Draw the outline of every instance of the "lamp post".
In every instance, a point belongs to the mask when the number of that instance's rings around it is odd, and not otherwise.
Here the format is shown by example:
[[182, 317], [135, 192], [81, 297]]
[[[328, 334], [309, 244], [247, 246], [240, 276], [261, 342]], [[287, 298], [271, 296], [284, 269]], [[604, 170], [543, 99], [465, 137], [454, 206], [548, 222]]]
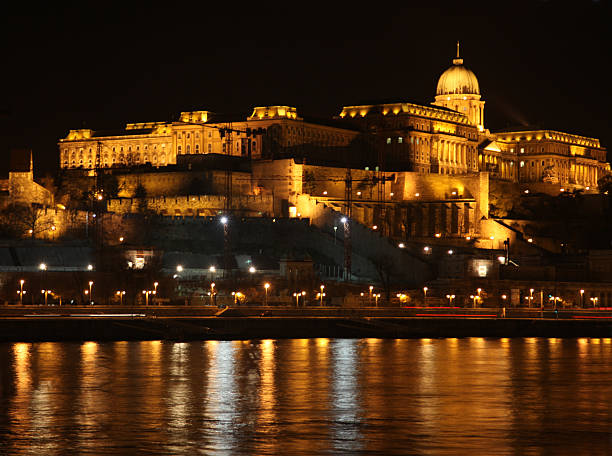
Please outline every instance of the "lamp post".
[[159, 284], [158, 282], [154, 282], [154, 289], [156, 295], [157, 288]]
[[299, 305], [299, 296], [302, 294], [296, 293], [294, 291], [293, 296], [295, 297], [296, 301], [296, 307], [300, 306]]
[[369, 304], [371, 307], [372, 299], [372, 292], [374, 287], [373, 286], [369, 286]]
[[20, 289], [19, 293], [20, 297], [20, 305], [23, 305], [23, 295], [24, 291], [23, 290], [23, 286], [26, 280], [22, 279], [20, 281]]
[[142, 290], [142, 292], [145, 296], [145, 305], [148, 306], [149, 302], [149, 295], [153, 293], [154, 295], [154, 291], [148, 290]]
[[116, 295], [120, 297], [120, 305], [124, 304], [123, 303], [123, 296], [125, 295], [125, 291], [123, 290], [118, 290], [117, 292], [116, 290]]
[[598, 300], [598, 297], [591, 297], [590, 300], [592, 301], [594, 309], [595, 308], [596, 308]]
[[[529, 302], [529, 306], [527, 307], [531, 307], [531, 306], [533, 299], [533, 295], [534, 289], [532, 288], [531, 287], [529, 291], [530, 293]], [[556, 302], [555, 305], [556, 307]]]
[[580, 289], [580, 307], [583, 308], [584, 306], [584, 294], [585, 290], [584, 289]]
[[424, 300], [423, 303], [424, 301], [424, 306], [426, 306], [426, 302], [427, 296], [428, 287], [423, 287]]
[[378, 307], [378, 301], [381, 295], [380, 293], [374, 295], [375, 297], [375, 306]]
[[48, 293], [52, 290], [43, 289], [42, 291], [41, 289], [41, 294], [44, 294], [44, 298], [45, 306], [47, 306]]
[[473, 308], [477, 307], [476, 306], [476, 302], [477, 296], [475, 295], [470, 295], [470, 297], [473, 301]]
[[455, 297], [454, 293], [453, 295], [451, 295], [447, 294], [446, 297], [449, 301], [449, 306], [452, 306], [452, 302]]
[[89, 294], [90, 304], [93, 305], [93, 300], [92, 287], [94, 283], [93, 281], [90, 281], [88, 282], [89, 286]]
[[269, 305], [268, 304], [268, 291], [270, 287], [270, 283], [266, 283], [264, 284], [265, 296], [265, 306]]
[[215, 288], [215, 284], [216, 283], [212, 282], [210, 288], [211, 286], [211, 293], [210, 291], [211, 301], [211, 306], [214, 306], [214, 302]]
[[339, 228], [336, 226], [333, 227], [334, 231], [334, 245], [336, 245], [337, 229]]
[[320, 286], [320, 306], [323, 306], [323, 297], [325, 296], [324, 291], [325, 286], [322, 283]]

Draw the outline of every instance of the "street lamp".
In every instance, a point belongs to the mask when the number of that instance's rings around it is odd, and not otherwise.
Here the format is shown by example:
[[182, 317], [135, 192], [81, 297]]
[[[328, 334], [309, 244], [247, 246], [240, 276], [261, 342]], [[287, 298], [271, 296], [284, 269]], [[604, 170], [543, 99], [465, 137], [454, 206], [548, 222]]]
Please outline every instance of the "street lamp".
[[447, 294], [446, 297], [449, 301], [449, 306], [452, 306], [452, 302], [455, 297], [455, 295], [453, 294], [451, 295]]
[[[530, 293], [529, 301], [529, 306], [530, 308], [533, 300], [533, 295], [534, 289], [532, 288], [531, 287], [529, 291]], [[555, 305], [556, 307], [556, 303], [555, 301]]]
[[155, 291], [149, 290], [142, 290], [142, 292], [145, 296], [145, 305], [148, 306], [149, 302], [149, 295], [152, 294], [156, 294]]
[[177, 265], [176, 270], [179, 273], [183, 271], [183, 266], [181, 265]]
[[322, 283], [320, 286], [320, 305], [323, 306], [323, 297], [325, 296], [324, 291], [325, 286]]
[[371, 307], [372, 296], [372, 292], [374, 287], [373, 286], [369, 286], [369, 304]]
[[473, 308], [477, 307], [476, 306], [476, 302], [477, 296], [475, 295], [470, 295], [470, 297], [473, 301]]
[[159, 284], [158, 282], [154, 282], [154, 289], [156, 295], [157, 288]]
[[377, 308], [378, 304], [378, 301], [381, 295], [380, 293], [374, 295], [375, 297], [375, 305]]
[[264, 285], [265, 293], [265, 304], [267, 307], [268, 303], [268, 291], [270, 287], [270, 285], [269, 283], [265, 283]]
[[336, 243], [337, 231], [338, 227], [336, 226], [333, 227], [334, 231], [334, 246]]
[[256, 272], [256, 268], [254, 266], [250, 266], [249, 269], [249, 273], [254, 274]]
[[94, 270], [93, 269], [93, 265], [89, 264], [87, 266], [87, 270], [90, 271]]
[[214, 288], [215, 288], [215, 284], [216, 283], [212, 282], [210, 288], [211, 286], [211, 293], [210, 291], [211, 301], [211, 306], [214, 306], [214, 297], [215, 293]]
[[124, 304], [123, 303], [123, 296], [125, 295], [125, 291], [123, 290], [118, 290], [117, 292], [116, 290], [116, 295], [120, 297], [120, 305]]
[[427, 295], [428, 287], [423, 287], [424, 299], [424, 305], [426, 305], [426, 301]]
[[293, 296], [295, 297], [296, 301], [296, 307], [299, 307], [299, 297], [302, 295], [299, 293], [295, 293], [294, 291]]
[[23, 290], [23, 286], [26, 280], [22, 279], [20, 281], [20, 291], [18, 292], [20, 296], [20, 305], [23, 305], [23, 295], [24, 291]]
[[44, 294], [45, 304], [46, 307], [47, 305], [47, 300], [48, 294], [49, 292], [50, 294], [51, 290], [44, 289], [40, 291], [42, 292], [40, 293]]
[[597, 305], [598, 299], [598, 297], [591, 297], [590, 300], [592, 301], [594, 309]]
[[581, 295], [580, 304], [581, 308], [585, 307], [584, 306], [584, 294], [585, 290], [584, 289], [580, 289], [580, 297]]
[[92, 281], [90, 281], [88, 282], [89, 286], [89, 294], [90, 302], [93, 306], [93, 302], [92, 287], [94, 282]]

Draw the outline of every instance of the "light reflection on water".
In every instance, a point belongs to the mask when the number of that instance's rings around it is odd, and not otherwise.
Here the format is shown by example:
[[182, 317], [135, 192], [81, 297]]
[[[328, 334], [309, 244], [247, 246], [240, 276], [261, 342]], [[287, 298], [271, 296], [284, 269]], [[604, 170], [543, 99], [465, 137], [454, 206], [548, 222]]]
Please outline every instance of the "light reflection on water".
[[277, 454], [569, 454], [612, 454], [612, 344], [610, 339], [496, 339], [468, 338], [431, 340], [327, 339], [265, 340], [252, 341], [68, 343], [0, 344], [0, 454]]

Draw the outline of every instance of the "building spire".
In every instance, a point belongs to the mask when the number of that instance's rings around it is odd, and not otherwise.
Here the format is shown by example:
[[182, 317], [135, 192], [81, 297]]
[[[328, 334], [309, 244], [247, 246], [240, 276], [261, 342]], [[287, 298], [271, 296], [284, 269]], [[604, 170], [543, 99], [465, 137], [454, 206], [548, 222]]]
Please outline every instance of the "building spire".
[[461, 65], [463, 64], [463, 60], [460, 56], [460, 42], [458, 39], [457, 44], [457, 52], [456, 57], [457, 58], [453, 59], [453, 64], [456, 65]]

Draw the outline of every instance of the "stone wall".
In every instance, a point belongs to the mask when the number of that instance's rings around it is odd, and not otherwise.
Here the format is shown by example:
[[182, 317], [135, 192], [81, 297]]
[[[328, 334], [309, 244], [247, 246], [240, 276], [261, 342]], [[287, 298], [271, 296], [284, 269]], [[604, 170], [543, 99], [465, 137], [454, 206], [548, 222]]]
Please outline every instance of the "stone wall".
[[[205, 171], [192, 171], [158, 172], [130, 174], [118, 174], [117, 178], [119, 186], [119, 196], [125, 198], [133, 197], [139, 183], [144, 187], [149, 197], [156, 197], [173, 195], [186, 195], [196, 190], [204, 191], [208, 194], [224, 195], [226, 191], [226, 172], [218, 170], [209, 170]], [[231, 172], [232, 184], [232, 193], [238, 195], [249, 195], [253, 193], [250, 173], [240, 172]]]
[[[187, 195], [189, 196], [166, 197], [158, 197], [141, 199], [135, 198], [125, 198], [109, 199], [107, 208], [109, 212], [121, 214], [142, 212], [146, 210], [163, 215], [173, 215], [206, 216], [215, 215], [224, 210], [225, 204], [225, 197], [216, 195]], [[231, 201], [232, 210], [246, 216], [273, 216], [273, 198], [269, 195], [245, 195], [233, 197]]]

